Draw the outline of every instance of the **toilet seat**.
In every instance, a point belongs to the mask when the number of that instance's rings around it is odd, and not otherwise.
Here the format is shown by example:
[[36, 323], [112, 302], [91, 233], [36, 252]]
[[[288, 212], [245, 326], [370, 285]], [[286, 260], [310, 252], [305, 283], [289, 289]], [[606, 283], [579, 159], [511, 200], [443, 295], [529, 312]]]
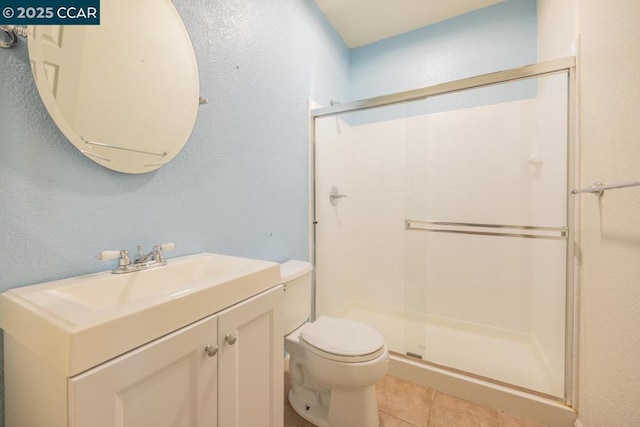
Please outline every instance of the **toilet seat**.
[[321, 316], [315, 322], [306, 324], [299, 335], [301, 344], [307, 349], [318, 356], [335, 361], [351, 363], [371, 361], [382, 355], [385, 351], [384, 339], [376, 330], [364, 324], [348, 320]]

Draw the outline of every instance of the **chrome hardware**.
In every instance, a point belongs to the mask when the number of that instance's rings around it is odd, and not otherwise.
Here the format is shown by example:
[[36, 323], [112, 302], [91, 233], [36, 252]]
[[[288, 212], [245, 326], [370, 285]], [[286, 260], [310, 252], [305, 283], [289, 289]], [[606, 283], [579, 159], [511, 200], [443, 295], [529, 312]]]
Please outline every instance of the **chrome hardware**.
[[340, 193], [337, 187], [333, 186], [332, 186], [330, 190], [329, 197], [330, 202], [332, 206], [336, 206], [338, 204], [339, 200], [340, 199], [349, 197], [347, 195], [343, 194]]
[[599, 197], [603, 195], [605, 190], [612, 189], [626, 188], [629, 187], [640, 186], [640, 181], [636, 181], [632, 182], [626, 182], [615, 184], [605, 184], [601, 182], [595, 182], [591, 187], [580, 189], [573, 189], [570, 194], [589, 193], [594, 193]]
[[132, 263], [127, 250], [113, 251], [103, 251], [95, 257], [100, 260], [108, 260], [118, 258], [118, 267], [111, 271], [115, 274], [127, 273], [163, 266], [167, 264], [163, 251], [169, 251], [174, 250], [176, 245], [173, 242], [154, 246], [152, 251], [147, 254], [142, 254], [142, 247], [138, 244], [136, 256]]
[[6, 37], [0, 37], [0, 48], [10, 48], [16, 45], [18, 41], [18, 36], [26, 38], [28, 35], [28, 31], [26, 26], [4, 25], [6, 26], [0, 26], [0, 30], [3, 31]]
[[143, 255], [142, 251], [142, 247], [141, 245], [137, 245], [136, 256], [133, 263], [138, 264], [146, 263], [150, 260], [153, 259], [156, 254], [156, 247], [154, 247], [152, 251], [145, 255]]
[[331, 116], [341, 113], [355, 111], [377, 107], [397, 104], [415, 100], [419, 100], [435, 96], [494, 84], [540, 76], [556, 74], [570, 71], [576, 66], [576, 57], [567, 57], [550, 61], [492, 73], [462, 79], [406, 91], [347, 102], [343, 104], [334, 104], [330, 106], [312, 109], [310, 113], [312, 118]]
[[208, 345], [205, 348], [205, 352], [206, 352], [208, 357], [214, 357], [218, 352], [218, 346]]
[[237, 337], [236, 335], [228, 334], [225, 336], [225, 340], [229, 345], [233, 345], [237, 341]]
[[[568, 227], [555, 227], [533, 226], [494, 224], [464, 223], [438, 221], [416, 220], [407, 219], [405, 222], [405, 229], [433, 232], [479, 235], [538, 239], [557, 240], [567, 240], [568, 232]], [[494, 229], [488, 231], [476, 230], [477, 228]]]
[[6, 42], [5, 40], [0, 40], [0, 47], [4, 48], [8, 48], [12, 47], [16, 45], [18, 41], [17, 35], [11, 30], [5, 29], [4, 27], [0, 27], [0, 31], [1, 29], [5, 34], [7, 38]]

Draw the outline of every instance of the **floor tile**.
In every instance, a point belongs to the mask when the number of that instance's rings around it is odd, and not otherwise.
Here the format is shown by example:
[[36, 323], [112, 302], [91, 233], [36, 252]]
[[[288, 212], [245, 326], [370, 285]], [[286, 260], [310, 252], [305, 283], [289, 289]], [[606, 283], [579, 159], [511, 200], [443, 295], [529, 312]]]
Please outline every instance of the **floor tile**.
[[530, 421], [515, 417], [509, 414], [500, 411], [499, 415], [500, 423], [500, 427], [545, 427], [541, 425]]
[[416, 427], [415, 425], [402, 420], [391, 415], [387, 414], [383, 412], [379, 412], [380, 416], [380, 427]]
[[[385, 376], [376, 386], [380, 423], [380, 427], [545, 427], [538, 424], [468, 401], [451, 396], [390, 376]], [[297, 414], [289, 404], [287, 398], [291, 385], [291, 376], [286, 373], [284, 377], [285, 389], [284, 427], [313, 427], [313, 425]]]
[[431, 407], [431, 412], [428, 427], [499, 427], [500, 423], [499, 416], [497, 411], [477, 404], [438, 392], [435, 393]]
[[379, 411], [388, 414], [412, 424], [421, 427], [426, 427], [428, 422], [433, 395], [433, 390], [390, 376], [384, 376], [376, 385]]

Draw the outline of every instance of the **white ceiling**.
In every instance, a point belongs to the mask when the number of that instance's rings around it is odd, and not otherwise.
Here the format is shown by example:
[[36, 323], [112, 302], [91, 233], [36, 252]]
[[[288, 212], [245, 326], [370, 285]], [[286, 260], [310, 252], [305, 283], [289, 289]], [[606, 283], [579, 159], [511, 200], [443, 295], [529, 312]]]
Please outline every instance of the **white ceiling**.
[[432, 24], [459, 15], [499, 3], [505, 0], [314, 0], [350, 48], [357, 47]]

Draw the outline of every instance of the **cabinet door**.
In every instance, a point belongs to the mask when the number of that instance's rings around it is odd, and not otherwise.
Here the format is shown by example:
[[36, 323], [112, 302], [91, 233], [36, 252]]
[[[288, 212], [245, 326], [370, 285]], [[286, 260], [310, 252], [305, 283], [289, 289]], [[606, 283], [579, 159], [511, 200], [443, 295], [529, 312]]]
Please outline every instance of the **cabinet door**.
[[211, 316], [76, 376], [69, 380], [69, 427], [211, 427], [217, 425], [217, 354], [210, 355], [205, 349], [209, 344], [215, 348], [217, 340], [217, 316]]
[[283, 376], [284, 336], [282, 316], [282, 302], [283, 294], [282, 285], [236, 305], [218, 314], [219, 324], [218, 344], [220, 348], [219, 357], [219, 416], [220, 426], [229, 427], [281, 427], [283, 423]]

